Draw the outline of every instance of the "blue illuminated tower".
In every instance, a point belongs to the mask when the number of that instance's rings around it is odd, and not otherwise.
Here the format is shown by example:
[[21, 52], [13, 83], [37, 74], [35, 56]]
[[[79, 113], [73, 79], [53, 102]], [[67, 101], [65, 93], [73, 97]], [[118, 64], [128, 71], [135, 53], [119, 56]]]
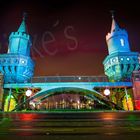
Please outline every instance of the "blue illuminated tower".
[[25, 14], [24, 14], [22, 22], [20, 26], [17, 31], [18, 32], [12, 32], [9, 37], [9, 43], [8, 50], [7, 54], [1, 54], [0, 57], [0, 71], [4, 76], [4, 82], [7, 83], [17, 83], [26, 82], [33, 76], [34, 70], [34, 63], [30, 56], [30, 48], [32, 44], [30, 36], [27, 32], [25, 21]]
[[109, 32], [106, 36], [106, 40], [108, 48], [109, 55], [107, 56], [103, 62], [105, 74], [107, 75], [111, 82], [112, 81], [122, 81], [129, 80], [134, 70], [138, 70], [140, 67], [139, 61], [138, 59], [139, 53], [137, 52], [131, 52], [129, 44], [127, 31], [125, 29], [121, 29], [116, 22], [114, 18], [113, 12], [112, 14], [112, 24], [110, 34]]

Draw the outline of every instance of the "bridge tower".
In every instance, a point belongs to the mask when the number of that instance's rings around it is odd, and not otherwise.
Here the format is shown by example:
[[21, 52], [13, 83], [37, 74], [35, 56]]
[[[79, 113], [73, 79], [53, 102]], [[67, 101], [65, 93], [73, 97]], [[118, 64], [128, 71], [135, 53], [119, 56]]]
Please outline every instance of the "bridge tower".
[[116, 21], [115, 22], [114, 14], [112, 11], [112, 23], [111, 30], [106, 36], [106, 40], [108, 48], [108, 55], [103, 62], [105, 74], [107, 75], [110, 81], [126, 81], [130, 79], [133, 71], [138, 70], [140, 67], [139, 61], [138, 58], [139, 53], [137, 52], [132, 52], [130, 49], [130, 48], [127, 31], [124, 29], [120, 28]]
[[31, 38], [29, 34], [28, 35], [25, 21], [26, 16], [24, 13], [22, 22], [21, 24], [16, 32], [12, 32], [9, 37], [9, 43], [8, 50], [7, 54], [1, 54], [0, 57], [0, 71], [4, 76], [4, 83], [20, 83], [28, 81], [33, 75], [34, 71], [34, 63], [30, 56], [30, 49], [32, 45]]

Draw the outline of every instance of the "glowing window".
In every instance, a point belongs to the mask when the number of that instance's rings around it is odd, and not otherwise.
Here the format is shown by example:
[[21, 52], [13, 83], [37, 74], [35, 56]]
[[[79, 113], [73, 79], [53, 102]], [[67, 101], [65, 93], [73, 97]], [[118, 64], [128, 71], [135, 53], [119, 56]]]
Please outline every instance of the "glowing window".
[[23, 60], [20, 62], [23, 64], [26, 62]]
[[124, 46], [124, 39], [121, 38], [120, 40], [121, 46]]
[[127, 58], [128, 62], [130, 59], [131, 58]]
[[113, 59], [113, 62], [116, 62], [116, 59]]

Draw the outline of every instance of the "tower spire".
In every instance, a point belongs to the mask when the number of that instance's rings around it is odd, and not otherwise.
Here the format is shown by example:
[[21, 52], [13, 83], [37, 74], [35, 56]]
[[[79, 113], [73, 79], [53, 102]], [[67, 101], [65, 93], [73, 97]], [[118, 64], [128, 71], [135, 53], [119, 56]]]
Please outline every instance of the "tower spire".
[[21, 24], [19, 28], [18, 27], [18, 32], [22, 32], [26, 33], [27, 32], [26, 25], [25, 20], [26, 22], [27, 13], [23, 13], [22, 23]]
[[114, 13], [116, 11], [112, 10], [110, 11], [112, 16], [112, 21], [111, 32], [113, 32], [119, 29], [119, 27], [116, 21], [115, 22]]

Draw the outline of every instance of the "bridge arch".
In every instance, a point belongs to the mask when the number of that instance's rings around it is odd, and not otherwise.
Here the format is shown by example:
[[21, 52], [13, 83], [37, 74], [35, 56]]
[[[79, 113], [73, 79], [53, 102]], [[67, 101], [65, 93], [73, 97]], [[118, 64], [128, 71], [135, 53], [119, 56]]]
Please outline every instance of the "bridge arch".
[[74, 92], [72, 93], [74, 94], [79, 94], [87, 97], [93, 100], [95, 100], [99, 103], [103, 105], [107, 106], [111, 109], [116, 108], [114, 109], [118, 109], [117, 105], [108, 100], [106, 97], [99, 93], [93, 90], [86, 89], [82, 87], [83, 88], [69, 87], [60, 87], [51, 89], [47, 90], [49, 89], [44, 89], [37, 93], [33, 96], [30, 98], [28, 99], [30, 100], [37, 99], [35, 98], [40, 98], [40, 102], [44, 100], [49, 97], [57, 94], [68, 93], [68, 91]]
[[[60, 88], [56, 88], [47, 90], [43, 90], [43, 91], [38, 93], [33, 97], [31, 98], [33, 99], [38, 98], [42, 96], [41, 100], [45, 100], [47, 98], [51, 96], [61, 94], [63, 93], [68, 94], [66, 93], [71, 94], [79, 94], [84, 96], [88, 96], [89, 97], [90, 99], [94, 99], [95, 101], [97, 94], [99, 96], [98, 94], [90, 90], [81, 88], [66, 87], [62, 87]], [[91, 95], [93, 96], [89, 96], [87, 95]], [[96, 95], [94, 95], [95, 93]]]
[[93, 100], [98, 102], [100, 105], [104, 105], [108, 107], [108, 109], [123, 110], [123, 109], [114, 103], [110, 101], [107, 97], [104, 96], [100, 93], [93, 89], [89, 89], [81, 87], [82, 88], [78, 87], [74, 87], [68, 86], [70, 87], [66, 86], [68, 87], [56, 87], [48, 88], [44, 88], [29, 98], [27, 99], [23, 102], [16, 106], [16, 107], [13, 111], [18, 109], [25, 104], [27, 103], [25, 102], [35, 101], [35, 99], [38, 103], [42, 101], [43, 100], [47, 99], [49, 97], [57, 94], [61, 94], [63, 93], [67, 94], [69, 90], [70, 91], [74, 93], [72, 94], [79, 94], [87, 97]]
[[79, 94], [77, 93], [85, 95], [90, 94], [94, 95], [95, 96], [102, 97], [103, 99], [103, 95], [99, 93], [95, 92], [93, 91], [95, 90], [91, 90], [81, 87], [83, 88], [75, 87], [58, 87], [56, 88], [48, 89], [44, 89], [40, 91], [33, 96], [32, 95], [31, 100], [37, 98], [42, 97], [40, 96], [44, 96], [48, 97], [59, 93], [62, 94], [62, 92], [66, 92], [67, 93], [69, 91], [73, 91], [75, 94]]

